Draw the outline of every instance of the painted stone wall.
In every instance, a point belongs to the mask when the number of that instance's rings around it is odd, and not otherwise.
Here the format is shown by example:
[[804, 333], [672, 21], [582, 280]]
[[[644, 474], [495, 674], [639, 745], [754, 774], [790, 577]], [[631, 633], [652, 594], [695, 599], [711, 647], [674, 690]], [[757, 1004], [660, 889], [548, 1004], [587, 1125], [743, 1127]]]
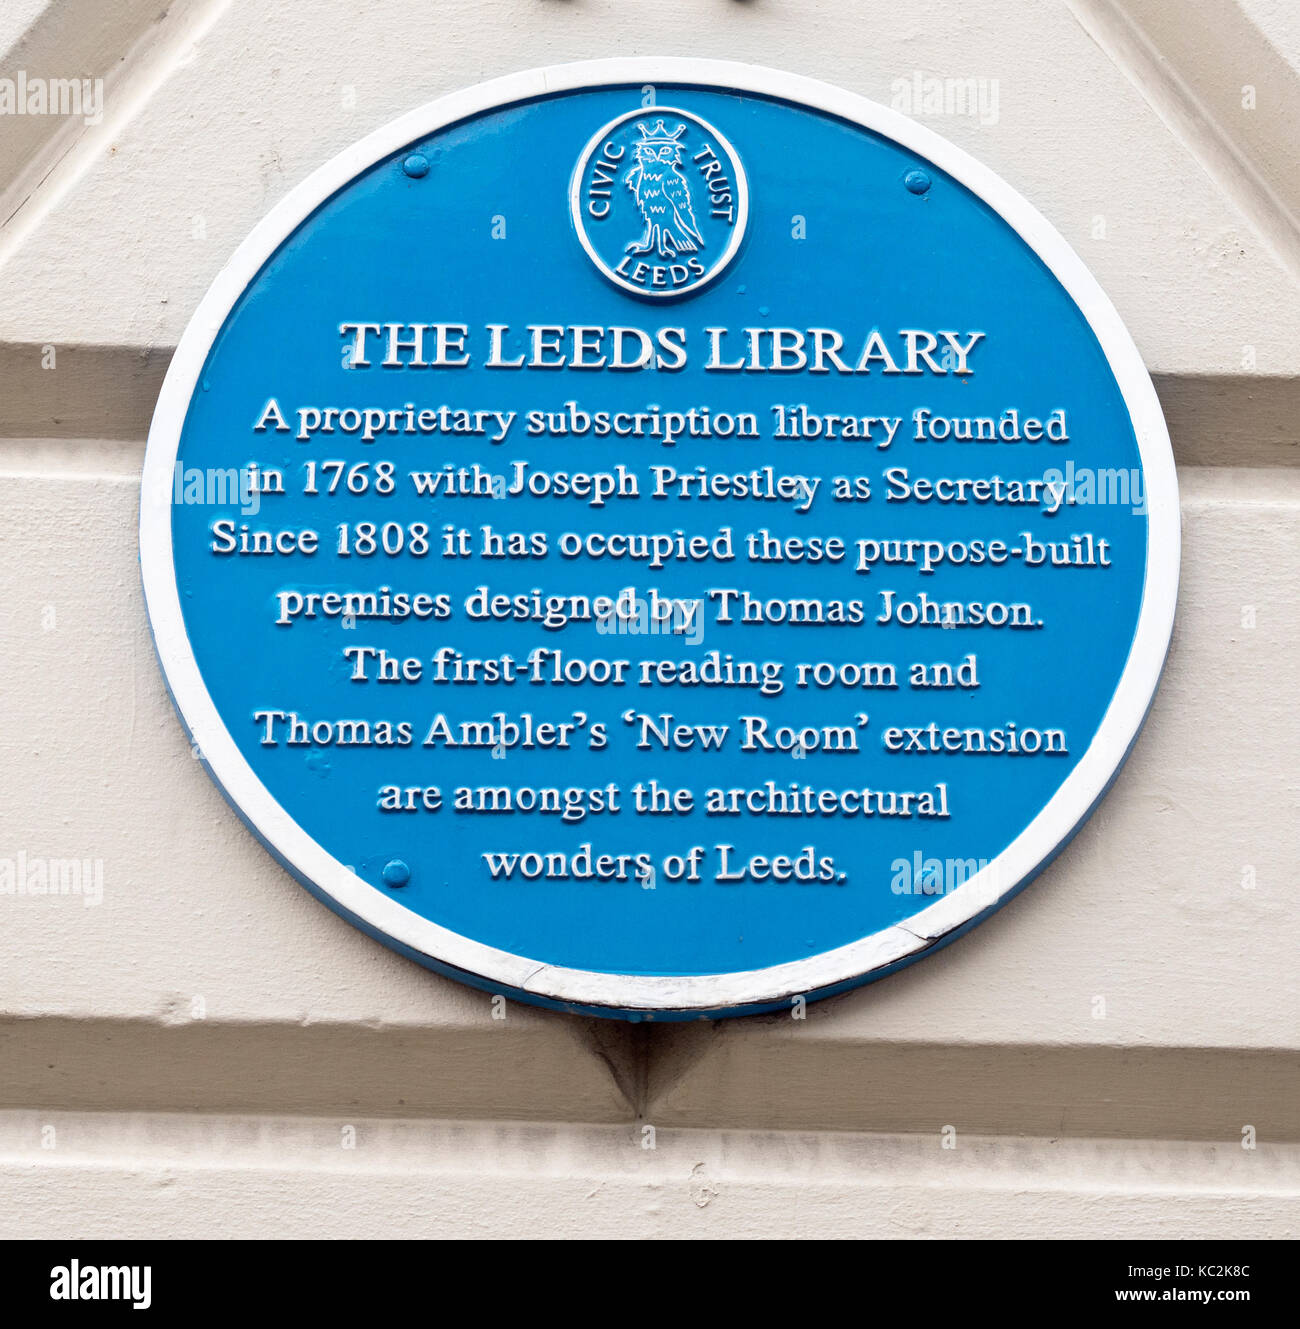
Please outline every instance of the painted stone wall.
[[[1300, 1021], [1295, 660], [1300, 643], [1300, 190], [1293, 164], [1300, 109], [1300, 23], [1284, 0], [1076, 0], [885, 3], [559, 0], [315, 3], [280, 0], [13, 0], [0, 15], [0, 89], [45, 85], [63, 104], [0, 113], [0, 567], [3, 571], [0, 877], [76, 870], [79, 891], [41, 896], [0, 893], [0, 1234], [286, 1234], [393, 1235], [488, 1234], [511, 1230], [632, 1235], [1273, 1234], [1292, 1232], [1300, 1173]], [[373, 943], [311, 900], [249, 836], [195, 761], [165, 694], [142, 609], [135, 532], [144, 437], [170, 353], [203, 292], [249, 229], [294, 184], [362, 135], [437, 94], [519, 68], [613, 54], [703, 55], [785, 68], [850, 89], [912, 115], [988, 164], [1031, 200], [1078, 251], [1119, 309], [1152, 373], [1170, 424], [1183, 501], [1183, 579], [1173, 652], [1149, 722], [1116, 786], [1083, 832], [1030, 890], [970, 936], [910, 971], [790, 1017], [677, 1027], [619, 1026], [506, 1005], [428, 974]]]

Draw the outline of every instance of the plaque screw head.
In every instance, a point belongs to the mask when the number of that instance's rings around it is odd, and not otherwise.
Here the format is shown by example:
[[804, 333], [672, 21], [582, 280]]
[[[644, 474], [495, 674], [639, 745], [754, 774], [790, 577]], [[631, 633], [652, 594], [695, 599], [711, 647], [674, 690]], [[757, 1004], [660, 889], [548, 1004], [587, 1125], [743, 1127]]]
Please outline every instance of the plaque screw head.
[[904, 176], [903, 183], [910, 192], [916, 195], [922, 195], [929, 191], [932, 183], [931, 178], [925, 171], [918, 169], [913, 169]]
[[400, 859], [392, 859], [382, 869], [382, 879], [387, 886], [396, 888], [404, 886], [409, 882], [411, 875], [411, 870], [408, 864]]
[[406, 175], [412, 178], [422, 178], [428, 174], [430, 167], [429, 161], [424, 155], [418, 153], [407, 156], [403, 162], [403, 169]]

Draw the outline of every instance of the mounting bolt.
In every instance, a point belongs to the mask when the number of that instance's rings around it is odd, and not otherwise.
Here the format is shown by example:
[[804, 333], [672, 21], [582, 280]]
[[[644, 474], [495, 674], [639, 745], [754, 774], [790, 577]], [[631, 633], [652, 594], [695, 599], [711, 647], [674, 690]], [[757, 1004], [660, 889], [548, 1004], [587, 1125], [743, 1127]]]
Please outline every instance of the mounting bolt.
[[392, 859], [382, 869], [382, 879], [387, 886], [395, 888], [405, 886], [411, 878], [411, 870], [407, 863], [400, 859]]
[[428, 174], [430, 167], [429, 159], [421, 154], [417, 153], [406, 157], [403, 163], [403, 169], [406, 175], [412, 178], [422, 178]]
[[922, 195], [930, 190], [932, 182], [931, 178], [924, 170], [914, 169], [905, 174], [903, 182], [906, 188], [915, 195]]

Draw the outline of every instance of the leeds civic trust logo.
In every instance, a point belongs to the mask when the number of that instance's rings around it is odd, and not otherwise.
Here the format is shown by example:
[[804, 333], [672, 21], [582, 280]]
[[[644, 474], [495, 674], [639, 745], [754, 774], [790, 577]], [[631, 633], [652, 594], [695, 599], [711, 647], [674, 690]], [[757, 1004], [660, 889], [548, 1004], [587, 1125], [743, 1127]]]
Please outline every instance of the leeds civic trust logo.
[[735, 256], [744, 235], [748, 212], [747, 185], [743, 168], [733, 147], [709, 122], [681, 109], [657, 107], [625, 114], [601, 128], [589, 142], [578, 160], [570, 191], [571, 213], [579, 240], [599, 270], [622, 289], [652, 297], [673, 297], [696, 291], [720, 274]]

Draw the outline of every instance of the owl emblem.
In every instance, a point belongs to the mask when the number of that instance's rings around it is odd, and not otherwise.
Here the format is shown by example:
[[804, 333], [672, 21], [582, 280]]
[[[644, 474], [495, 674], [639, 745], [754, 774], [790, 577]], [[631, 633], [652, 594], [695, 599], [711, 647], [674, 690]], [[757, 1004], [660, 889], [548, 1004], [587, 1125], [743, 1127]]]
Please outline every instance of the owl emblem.
[[652, 126], [643, 121], [636, 125], [641, 137], [634, 147], [635, 159], [623, 180], [633, 195], [645, 226], [644, 234], [626, 246], [625, 253], [637, 255], [655, 253], [669, 261], [681, 254], [694, 253], [705, 244], [693, 211], [688, 181], [680, 169], [682, 145], [679, 141], [687, 126], [681, 123], [669, 134], [662, 118]]

